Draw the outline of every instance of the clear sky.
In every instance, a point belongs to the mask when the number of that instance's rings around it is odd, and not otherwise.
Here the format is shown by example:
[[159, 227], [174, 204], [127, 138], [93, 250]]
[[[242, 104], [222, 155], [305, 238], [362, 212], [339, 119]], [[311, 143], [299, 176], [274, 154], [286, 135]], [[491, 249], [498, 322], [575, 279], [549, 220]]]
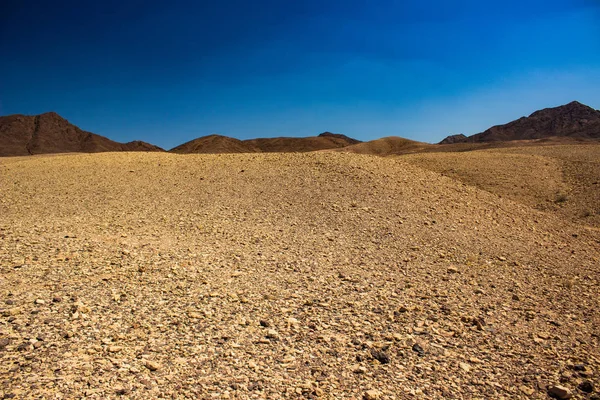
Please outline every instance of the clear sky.
[[200, 136], [215, 133], [241, 138], [314, 135], [327, 130], [365, 140], [394, 135], [434, 143], [451, 133], [473, 134], [541, 109], [576, 100], [600, 109], [600, 0], [460, 0], [456, 1], [328, 0], [255, 0], [171, 1], [145, 0], [51, 1], [3, 0], [0, 5], [0, 114], [36, 114], [54, 110], [81, 128], [120, 141], [140, 139], [168, 148]]

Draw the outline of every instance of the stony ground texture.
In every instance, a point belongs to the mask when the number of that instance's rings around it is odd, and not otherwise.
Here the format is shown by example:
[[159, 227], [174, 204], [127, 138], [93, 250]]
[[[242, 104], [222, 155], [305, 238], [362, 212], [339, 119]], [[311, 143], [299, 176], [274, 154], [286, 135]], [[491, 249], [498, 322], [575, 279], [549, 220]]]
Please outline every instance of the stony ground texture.
[[0, 397], [10, 398], [261, 399], [296, 398], [367, 399], [544, 399], [550, 397], [595, 398], [600, 384], [600, 274], [600, 232], [561, 218], [394, 158], [335, 153], [235, 155], [107, 154], [0, 159]]
[[428, 153], [405, 155], [403, 160], [454, 178], [466, 183], [536, 208], [540, 210], [554, 212], [577, 223], [600, 228], [600, 142], [579, 144], [535, 146], [527, 145], [459, 153]]

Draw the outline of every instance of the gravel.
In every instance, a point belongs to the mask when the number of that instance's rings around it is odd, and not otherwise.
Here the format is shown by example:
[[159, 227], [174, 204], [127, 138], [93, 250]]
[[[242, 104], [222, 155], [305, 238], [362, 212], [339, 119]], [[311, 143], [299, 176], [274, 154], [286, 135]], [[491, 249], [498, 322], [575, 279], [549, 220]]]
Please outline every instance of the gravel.
[[597, 395], [581, 389], [598, 388], [600, 363], [599, 276], [600, 232], [393, 158], [327, 152], [303, 154], [180, 155], [144, 153], [112, 153], [0, 159], [0, 398], [230, 398], [346, 398], [361, 399], [524, 398], [545, 399], [563, 389], [577, 399]]

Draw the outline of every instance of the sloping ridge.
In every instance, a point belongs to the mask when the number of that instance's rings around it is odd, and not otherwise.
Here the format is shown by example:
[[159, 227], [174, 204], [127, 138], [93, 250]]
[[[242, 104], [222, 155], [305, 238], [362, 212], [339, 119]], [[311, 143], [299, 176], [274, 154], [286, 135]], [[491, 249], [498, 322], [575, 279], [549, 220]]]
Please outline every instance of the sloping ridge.
[[164, 151], [160, 148], [142, 141], [136, 141], [125, 143], [115, 142], [103, 136], [84, 131], [69, 122], [56, 113], [50, 112], [35, 116], [15, 115], [0, 117], [0, 156], [15, 156], [56, 153], [81, 152], [90, 153], [120, 151]]
[[533, 113], [528, 117], [523, 117], [503, 125], [494, 126], [483, 132], [464, 138], [457, 138], [453, 136], [445, 138], [440, 144], [453, 143], [472, 143], [543, 139], [553, 137], [563, 137], [577, 139], [600, 139], [600, 111], [575, 101], [565, 105], [540, 110]]
[[339, 149], [339, 151], [361, 154], [389, 155], [398, 154], [406, 154], [425, 151], [434, 146], [430, 144], [411, 140], [400, 137], [392, 136], [356, 144]]
[[318, 136], [306, 137], [301, 138], [291, 137], [261, 138], [245, 140], [241, 140], [221, 135], [212, 135], [201, 137], [185, 143], [170, 150], [170, 152], [182, 154], [201, 153], [249, 153], [272, 152], [305, 152], [341, 148], [361, 142], [341, 134], [336, 134], [328, 132], [324, 132]]
[[259, 150], [250, 144], [238, 139], [220, 135], [213, 134], [208, 136], [201, 137], [182, 144], [170, 150], [170, 152], [182, 154], [210, 154], [233, 153], [245, 153], [256, 152]]
[[451, 135], [442, 140], [439, 144], [451, 144], [464, 142], [467, 138], [468, 137], [463, 134], [454, 134], [456, 135]]

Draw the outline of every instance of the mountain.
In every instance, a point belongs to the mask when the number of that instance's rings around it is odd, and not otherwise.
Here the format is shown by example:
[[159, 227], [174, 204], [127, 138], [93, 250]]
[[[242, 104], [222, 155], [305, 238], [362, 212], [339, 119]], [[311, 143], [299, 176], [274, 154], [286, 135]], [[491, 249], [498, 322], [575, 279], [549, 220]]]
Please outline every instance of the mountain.
[[438, 144], [451, 144], [465, 142], [466, 138], [468, 137], [463, 134], [457, 134], [448, 136], [443, 140]]
[[271, 152], [306, 152], [340, 148], [361, 143], [360, 141], [353, 139], [341, 134], [337, 134], [325, 132], [317, 136], [300, 138], [290, 137], [264, 138], [241, 140], [219, 135], [211, 135], [198, 138], [178, 146], [170, 150], [170, 152], [183, 154], [198, 153], [248, 153]]
[[50, 112], [35, 116], [13, 115], [0, 117], [0, 156], [16, 156], [55, 153], [82, 152], [88, 153], [122, 151], [164, 151], [158, 147], [141, 141], [135, 141], [127, 143], [119, 143], [102, 136], [82, 130], [54, 112]]
[[170, 152], [182, 154], [210, 154], [233, 153], [243, 153], [258, 152], [258, 149], [252, 146], [252, 145], [241, 140], [220, 135], [210, 135], [195, 139], [180, 145], [170, 150]]
[[[464, 138], [457, 142], [469, 142], [474, 143], [504, 141], [541, 139], [551, 137], [565, 137], [579, 139], [600, 139], [600, 111], [575, 101], [558, 107], [548, 108], [534, 112], [528, 117], [521, 118], [503, 125], [495, 126], [483, 132]], [[439, 144], [446, 144], [454, 136], [449, 136]]]

